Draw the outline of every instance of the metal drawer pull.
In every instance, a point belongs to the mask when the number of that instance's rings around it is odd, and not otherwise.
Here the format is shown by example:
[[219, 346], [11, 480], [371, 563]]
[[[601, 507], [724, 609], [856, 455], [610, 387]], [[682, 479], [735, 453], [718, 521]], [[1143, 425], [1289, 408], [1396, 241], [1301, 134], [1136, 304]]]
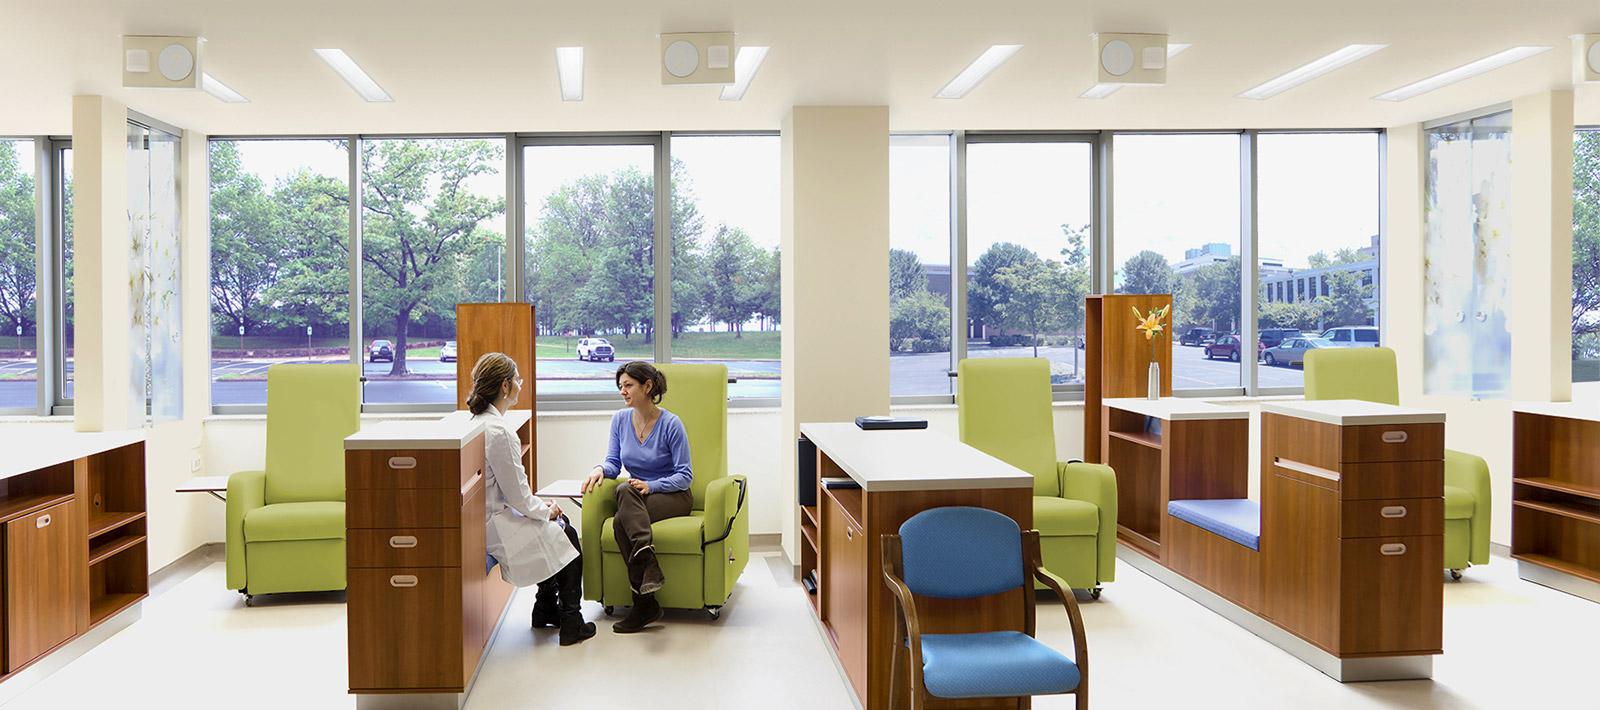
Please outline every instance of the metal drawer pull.
[[417, 462], [414, 457], [400, 457], [398, 456], [389, 458], [388, 464], [391, 469], [412, 469], [416, 468]]
[[846, 530], [847, 540], [853, 539], [853, 530], [847, 526]]
[[1381, 439], [1386, 443], [1405, 443], [1408, 439], [1408, 432], [1404, 431], [1387, 431], [1382, 433]]
[[36, 519], [36, 528], [44, 528], [48, 526], [52, 523], [52, 516], [49, 514], [45, 514]]
[[413, 548], [417, 546], [418, 542], [417, 538], [413, 536], [392, 536], [389, 540], [389, 545], [393, 548]]
[[1399, 543], [1384, 544], [1380, 548], [1380, 553], [1386, 556], [1396, 556], [1405, 554], [1407, 548], [1405, 544]]
[[406, 588], [415, 587], [418, 582], [418, 578], [413, 575], [395, 575], [390, 578], [390, 585], [397, 588]]
[[1396, 505], [1394, 506], [1385, 506], [1380, 511], [1380, 515], [1385, 518], [1404, 518], [1407, 514], [1407, 507]]

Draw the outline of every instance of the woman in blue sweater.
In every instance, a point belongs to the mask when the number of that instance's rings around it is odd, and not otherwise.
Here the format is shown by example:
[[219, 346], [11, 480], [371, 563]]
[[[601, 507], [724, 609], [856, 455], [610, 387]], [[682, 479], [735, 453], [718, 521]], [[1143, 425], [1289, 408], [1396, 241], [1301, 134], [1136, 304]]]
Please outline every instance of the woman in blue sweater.
[[656, 521], [687, 515], [692, 509], [690, 450], [683, 425], [676, 415], [658, 406], [667, 389], [666, 377], [649, 363], [634, 361], [619, 367], [615, 376], [618, 391], [627, 406], [612, 417], [607, 458], [593, 470], [582, 486], [585, 493], [599, 486], [603, 478], [616, 478], [625, 469], [630, 477], [615, 488], [617, 511], [613, 521], [615, 539], [628, 570], [634, 603], [628, 615], [612, 627], [616, 633], [635, 633], [660, 620], [663, 611], [654, 596], [665, 580], [654, 551], [651, 524]]

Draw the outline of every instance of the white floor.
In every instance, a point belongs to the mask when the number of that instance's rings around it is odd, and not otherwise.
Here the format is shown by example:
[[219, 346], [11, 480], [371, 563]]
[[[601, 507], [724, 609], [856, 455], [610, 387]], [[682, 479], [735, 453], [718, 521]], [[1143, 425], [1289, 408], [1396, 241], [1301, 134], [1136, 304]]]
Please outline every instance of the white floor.
[[[1464, 582], [1446, 585], [1445, 655], [1436, 659], [1435, 680], [1341, 685], [1124, 564], [1100, 602], [1082, 604], [1089, 636], [1093, 706], [1100, 708], [1489, 708], [1600, 707], [1594, 639], [1600, 638], [1600, 606], [1516, 579], [1514, 563], [1497, 557], [1490, 566], [1470, 569]], [[559, 648], [552, 631], [530, 632], [526, 625], [533, 594], [519, 593], [467, 706], [471, 710], [498, 708], [792, 708], [848, 710], [850, 695], [821, 639], [801, 590], [787, 578], [786, 561], [770, 552], [752, 561], [722, 619], [712, 624], [701, 615], [672, 614], [660, 629], [634, 636], [614, 635], [603, 617], [599, 636], [577, 647]], [[6, 710], [55, 710], [87, 707], [273, 709], [311, 710], [354, 707], [346, 692], [344, 607], [337, 603], [276, 603], [249, 609], [223, 585], [224, 567], [218, 562], [146, 602], [143, 619], [5, 706]], [[1040, 637], [1060, 648], [1071, 646], [1059, 601], [1041, 598]], [[1069, 698], [1039, 698], [1035, 708], [1069, 708]], [[586, 614], [600, 618], [600, 608], [588, 603]]]

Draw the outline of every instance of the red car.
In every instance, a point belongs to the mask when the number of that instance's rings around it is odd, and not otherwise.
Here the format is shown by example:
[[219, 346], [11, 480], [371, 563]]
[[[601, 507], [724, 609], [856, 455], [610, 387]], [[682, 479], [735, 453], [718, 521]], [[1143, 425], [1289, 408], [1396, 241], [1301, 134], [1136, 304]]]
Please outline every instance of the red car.
[[1224, 358], [1237, 363], [1240, 359], [1239, 337], [1235, 335], [1219, 336], [1214, 342], [1203, 346], [1206, 359]]

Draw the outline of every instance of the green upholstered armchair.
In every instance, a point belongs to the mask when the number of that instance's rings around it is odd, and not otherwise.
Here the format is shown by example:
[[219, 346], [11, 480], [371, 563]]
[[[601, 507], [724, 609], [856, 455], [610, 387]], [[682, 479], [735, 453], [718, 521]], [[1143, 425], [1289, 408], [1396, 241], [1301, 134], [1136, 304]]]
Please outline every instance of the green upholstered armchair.
[[[655, 522], [652, 527], [656, 556], [667, 580], [655, 597], [664, 608], [705, 609], [715, 620], [749, 559], [749, 540], [745, 477], [727, 473], [727, 368], [723, 365], [689, 364], [663, 364], [655, 366], [667, 377], [667, 393], [659, 405], [680, 417], [690, 444], [693, 508], [689, 515]], [[582, 536], [585, 598], [601, 602], [609, 614], [614, 606], [632, 605], [632, 594], [625, 566], [615, 540], [612, 519], [616, 511], [615, 495], [616, 479], [608, 479], [582, 499]]]
[[[1445, 492], [1444, 564], [1458, 580], [1463, 569], [1473, 564], [1487, 564], [1489, 559], [1491, 494], [1489, 469], [1483, 458], [1468, 453], [1446, 450], [1444, 466]], [[1308, 351], [1304, 366], [1305, 396], [1307, 400], [1336, 399], [1355, 399], [1395, 405], [1399, 404], [1396, 358], [1394, 351], [1388, 348], [1339, 348]]]
[[360, 368], [356, 365], [281, 364], [269, 367], [265, 470], [239, 472], [229, 476], [226, 505], [226, 563], [228, 587], [245, 594], [247, 606], [255, 594], [342, 590], [346, 589], [344, 438], [359, 430]]
[[1056, 460], [1049, 362], [1039, 358], [984, 358], [963, 360], [958, 364], [957, 397], [961, 441], [1034, 475], [1034, 528], [1039, 531], [1044, 567], [1074, 588], [1087, 589], [1098, 599], [1101, 584], [1114, 581], [1117, 502], [1115, 474], [1109, 466]]

